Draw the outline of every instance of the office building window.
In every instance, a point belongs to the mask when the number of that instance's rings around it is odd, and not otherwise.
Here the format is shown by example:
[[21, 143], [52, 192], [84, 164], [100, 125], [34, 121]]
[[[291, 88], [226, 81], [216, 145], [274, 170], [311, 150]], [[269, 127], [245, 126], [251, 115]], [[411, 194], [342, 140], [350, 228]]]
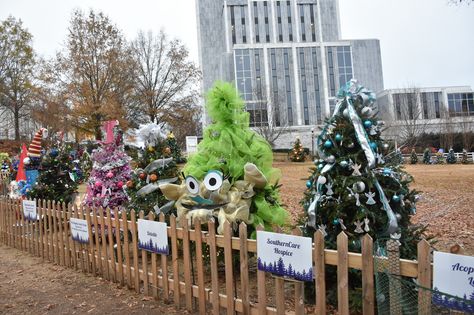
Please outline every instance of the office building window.
[[460, 116], [474, 116], [474, 100], [473, 93], [449, 93], [448, 96], [448, 104], [449, 114], [451, 117]]
[[299, 53], [300, 78], [301, 86], [302, 97], [303, 107], [303, 113], [304, 123], [305, 125], [309, 125], [309, 118], [308, 99], [308, 95], [306, 78], [305, 59], [304, 51], [302, 49]]
[[281, 43], [283, 40], [283, 34], [282, 23], [282, 19], [281, 14], [282, 16], [281, 9], [281, 5], [280, 1], [278, 1], [276, 2], [277, 8], [277, 14], [278, 32], [278, 39]]
[[313, 74], [314, 85], [315, 91], [315, 95], [316, 113], [317, 123], [321, 123], [322, 121], [322, 117], [320, 101], [319, 79], [318, 69], [317, 58], [317, 53], [316, 48], [312, 48], [311, 52], [312, 56]]
[[441, 93], [437, 92], [434, 93], [434, 98], [435, 114], [435, 118], [440, 118], [440, 103]]
[[339, 86], [341, 87], [345, 85], [345, 83], [349, 81], [353, 77], [352, 70], [351, 54], [351, 50], [350, 46], [338, 46], [337, 49], [338, 70], [339, 74]]
[[299, 6], [300, 18], [300, 23], [301, 35], [301, 39], [302, 41], [306, 41], [306, 32], [305, 27], [304, 10], [304, 6], [302, 5]]
[[245, 6], [240, 6], [241, 10], [241, 17], [242, 35], [242, 42], [244, 43], [248, 42], [246, 40], [246, 28], [245, 21], [246, 23], [245, 14]]
[[401, 120], [402, 116], [401, 105], [401, 98], [400, 94], [393, 94], [392, 97], [393, 103], [395, 107], [395, 116], [396, 120]]
[[230, 7], [231, 21], [231, 25], [232, 39], [232, 43], [235, 44], [236, 44], [236, 40], [235, 23], [235, 17], [234, 6], [232, 6]]
[[289, 126], [293, 125], [292, 101], [292, 93], [290, 76], [289, 65], [289, 58], [288, 49], [285, 49], [284, 54], [284, 60], [285, 80], [286, 94], [287, 108], [287, 112], [288, 120], [287, 121]]
[[429, 119], [428, 110], [428, 93], [421, 93], [421, 100], [423, 112], [423, 119]]
[[313, 42], [316, 41], [315, 23], [314, 14], [314, 5], [312, 4], [310, 4], [310, 18], [311, 24], [312, 40]]
[[272, 73], [272, 86], [273, 98], [272, 102], [274, 118], [275, 126], [279, 127], [281, 123], [280, 120], [280, 104], [278, 90], [278, 80], [277, 73], [276, 60], [275, 49], [271, 49], [270, 54]]
[[249, 123], [250, 127], [254, 127], [267, 126], [268, 124], [268, 119], [266, 103], [264, 102], [257, 101], [255, 102], [248, 102], [246, 106], [246, 108], [249, 114]]
[[260, 42], [258, 18], [258, 11], [257, 2], [253, 2], [254, 16], [254, 21], [255, 35], [255, 39], [256, 43], [258, 43]]
[[267, 2], [269, 1], [264, 1], [264, 16], [265, 28], [265, 32], [266, 42], [270, 42], [270, 30], [269, 25], [268, 10], [268, 6]]
[[334, 75], [335, 77], [334, 70], [333, 51], [332, 47], [328, 47], [327, 55], [328, 65], [329, 80], [330, 90], [330, 96], [335, 96], [336, 90], [335, 84], [335, 80]]
[[287, 1], [287, 11], [288, 27], [289, 37], [289, 41], [293, 41], [292, 23], [291, 12], [291, 5], [290, 1]]
[[250, 54], [248, 49], [239, 49], [235, 51], [236, 76], [237, 86], [244, 100], [248, 101], [252, 100], [252, 83], [250, 58]]

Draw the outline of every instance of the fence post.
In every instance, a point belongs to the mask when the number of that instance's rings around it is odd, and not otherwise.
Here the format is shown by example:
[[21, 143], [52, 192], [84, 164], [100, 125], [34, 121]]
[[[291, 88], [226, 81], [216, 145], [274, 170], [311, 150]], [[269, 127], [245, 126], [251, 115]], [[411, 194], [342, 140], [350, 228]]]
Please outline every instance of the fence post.
[[213, 309], [212, 310], [213, 315], [220, 315], [219, 290], [218, 268], [217, 257], [216, 241], [215, 230], [215, 222], [212, 217], [208, 222], [208, 228], [209, 232], [208, 237], [208, 241], [210, 257], [210, 261], [211, 267], [210, 265], [211, 279], [211, 286], [212, 290], [211, 301]]
[[[168, 271], [168, 255], [161, 254], [161, 262], [162, 276], [163, 282], [162, 280], [163, 295], [163, 299], [166, 301], [170, 300], [169, 299], [169, 292]], [[165, 215], [161, 212], [159, 216], [159, 221], [165, 223]], [[167, 227], [168, 237], [169, 235], [170, 229]]]
[[[390, 277], [389, 286], [390, 305], [391, 315], [401, 315], [401, 284], [399, 278], [395, 279], [394, 276]], [[389, 269], [389, 273], [392, 275], [399, 276], [400, 274], [399, 248], [399, 244], [397, 240], [391, 239], [387, 241], [387, 246]]]
[[[158, 288], [157, 267], [157, 255], [154, 251], [151, 254], [151, 269], [152, 277], [151, 281], [152, 285], [152, 295], [157, 301], [158, 299]], [[155, 221], [155, 215], [153, 211], [150, 211], [147, 219], [151, 221]], [[162, 277], [163, 284], [168, 281], [163, 274]]]
[[424, 287], [419, 289], [418, 294], [418, 306], [419, 314], [431, 314], [431, 291], [422, 288], [431, 289], [431, 248], [428, 242], [423, 239], [417, 245], [417, 250], [418, 254], [417, 258], [418, 262], [418, 283], [420, 287]]
[[190, 313], [193, 308], [192, 302], [193, 304], [193, 299], [192, 284], [193, 286], [191, 275], [191, 260], [190, 243], [189, 228], [187, 219], [183, 219], [182, 222], [183, 230], [182, 228], [183, 236], [183, 265], [184, 271], [185, 293], [185, 300], [186, 308]]
[[235, 309], [234, 298], [235, 294], [233, 285], [234, 283], [233, 271], [232, 242], [232, 230], [229, 222], [226, 220], [224, 223], [224, 253], [225, 267], [226, 265], [225, 272], [226, 291], [227, 301], [227, 314], [235, 314]]
[[133, 209], [130, 213], [131, 217], [131, 222], [132, 244], [133, 260], [134, 272], [134, 281], [135, 291], [140, 294], [140, 276], [138, 260], [138, 246], [137, 233], [136, 214], [134, 210]]
[[369, 315], [374, 314], [374, 270], [373, 247], [373, 240], [369, 234], [365, 234], [362, 238], [362, 282], [363, 304], [363, 315]]
[[[112, 226], [112, 220], [111, 215], [112, 211], [108, 208], [106, 209], [107, 221], [108, 242], [109, 244], [108, 251], [109, 249], [110, 266], [111, 270], [110, 271], [110, 278], [113, 282], [117, 282], [117, 275], [114, 250], [114, 240]], [[116, 208], [113, 212], [115, 216], [118, 212]]]
[[243, 221], [239, 226], [240, 253], [240, 268], [241, 288], [243, 311], [243, 315], [250, 315], [249, 289], [249, 285], [248, 264], [248, 257], [247, 234], [247, 226]]
[[337, 271], [338, 293], [338, 314], [343, 315], [349, 315], [349, 306], [348, 283], [348, 242], [347, 235], [342, 231], [337, 237], [337, 250], [338, 254]]
[[[295, 284], [295, 314], [298, 315], [303, 315], [305, 311], [304, 304], [304, 282], [302, 281], [296, 281]], [[292, 232], [293, 235], [297, 236], [301, 236], [302, 232], [299, 228], [295, 228]]]
[[[120, 286], [124, 286], [124, 279], [123, 266], [122, 249], [120, 227], [120, 213], [118, 210], [114, 217], [115, 225], [115, 236], [117, 255], [118, 271], [117, 280], [120, 284]], [[125, 224], [126, 226], [126, 222], [121, 224]]]
[[[265, 271], [259, 270], [257, 270], [257, 274], [258, 300], [258, 310], [259, 314], [266, 314], [266, 305], [267, 301], [266, 286], [266, 279]], [[258, 225], [256, 229], [258, 231], [263, 231], [264, 229], [262, 225]]]
[[170, 217], [171, 235], [172, 258], [173, 270], [173, 296], [176, 309], [180, 307], [180, 292], [179, 269], [179, 256], [177, 242], [176, 216], [173, 213]]
[[[143, 249], [141, 251], [142, 264], [143, 276], [143, 280], [144, 294], [148, 296], [149, 294], [149, 290], [148, 271], [148, 262], [147, 251]], [[139, 213], [139, 219], [144, 219], [144, 213], [145, 212], [141, 211]]]
[[123, 252], [125, 256], [126, 269], [126, 273], [127, 285], [128, 289], [131, 289], [132, 285], [131, 276], [131, 271], [130, 254], [129, 241], [128, 228], [128, 224], [126, 211], [122, 211], [122, 224], [124, 239], [124, 247]]
[[206, 308], [205, 287], [204, 270], [203, 263], [202, 246], [202, 242], [201, 223], [199, 219], [194, 220], [195, 236], [196, 260], [198, 284], [198, 294], [199, 314], [206, 315]]

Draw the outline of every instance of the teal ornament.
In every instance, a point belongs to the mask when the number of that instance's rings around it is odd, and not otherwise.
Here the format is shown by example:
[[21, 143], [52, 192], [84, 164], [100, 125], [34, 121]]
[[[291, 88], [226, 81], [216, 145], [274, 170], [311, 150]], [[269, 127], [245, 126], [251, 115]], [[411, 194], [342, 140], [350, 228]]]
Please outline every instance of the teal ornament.
[[346, 161], [344, 160], [340, 162], [340, 166], [344, 168], [348, 167], [349, 163]]
[[369, 120], [365, 120], [363, 123], [365, 128], [369, 129], [370, 128], [372, 127], [372, 122]]
[[338, 134], [335, 135], [335, 140], [339, 142], [342, 140], [342, 135], [338, 133]]
[[395, 202], [399, 202], [400, 200], [400, 196], [396, 195], [393, 195], [392, 200]]
[[306, 187], [309, 188], [313, 187], [312, 186], [312, 183], [309, 179], [306, 183]]
[[339, 221], [337, 218], [333, 220], [333, 224], [336, 225], [340, 224], [339, 223]]
[[321, 170], [324, 166], [324, 164], [320, 163], [318, 166], [318, 170]]
[[390, 176], [391, 174], [391, 170], [388, 168], [384, 168], [383, 171], [383, 175], [386, 176]]
[[330, 149], [333, 145], [332, 141], [328, 139], [328, 140], [325, 141], [324, 146], [325, 148]]
[[374, 149], [374, 152], [377, 148], [377, 144], [374, 142], [370, 142], [370, 144], [369, 144], [373, 151]]

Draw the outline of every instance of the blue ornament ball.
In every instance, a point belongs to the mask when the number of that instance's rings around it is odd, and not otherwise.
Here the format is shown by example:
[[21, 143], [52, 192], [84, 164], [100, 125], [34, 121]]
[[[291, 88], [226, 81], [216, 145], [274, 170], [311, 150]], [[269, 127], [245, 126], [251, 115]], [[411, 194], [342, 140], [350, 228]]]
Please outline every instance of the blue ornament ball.
[[377, 144], [374, 142], [370, 142], [370, 144], [369, 144], [372, 149], [375, 150], [377, 149]]
[[335, 140], [339, 142], [340, 141], [342, 140], [342, 135], [340, 134], [336, 134], [335, 136]]
[[391, 175], [391, 170], [388, 168], [384, 168], [383, 171], [383, 175], [387, 176]]
[[329, 139], [325, 141], [324, 146], [324, 147], [329, 149], [330, 148], [331, 148], [333, 144], [331, 140], [330, 141]]
[[395, 202], [399, 202], [400, 200], [400, 196], [396, 195], [393, 195], [392, 200]]
[[318, 166], [318, 170], [321, 170], [324, 166], [324, 164], [320, 163]]
[[51, 157], [55, 157], [58, 156], [59, 152], [58, 153], [58, 149], [54, 148], [52, 149], [51, 150], [49, 154]]
[[313, 187], [312, 186], [312, 184], [310, 180], [309, 179], [306, 183], [306, 187], [309, 188]]
[[337, 218], [333, 220], [333, 224], [335, 225], [339, 224], [339, 222]]
[[340, 166], [344, 168], [348, 167], [349, 163], [346, 161], [344, 160], [340, 162]]
[[369, 120], [365, 120], [363, 123], [365, 128], [371, 128], [372, 126], [372, 122]]

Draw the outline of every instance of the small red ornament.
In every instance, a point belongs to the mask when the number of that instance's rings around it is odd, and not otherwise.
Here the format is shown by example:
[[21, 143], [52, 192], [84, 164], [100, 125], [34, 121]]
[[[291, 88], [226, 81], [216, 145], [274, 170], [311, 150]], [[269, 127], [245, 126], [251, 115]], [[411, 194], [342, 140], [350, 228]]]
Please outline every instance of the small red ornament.
[[157, 181], [158, 177], [156, 174], [152, 174], [151, 176], [150, 174], [150, 181], [153, 182]]
[[106, 177], [110, 179], [111, 178], [114, 176], [113, 172], [109, 171], [106, 175]]
[[95, 187], [99, 188], [100, 186], [101, 188], [102, 184], [100, 181], [96, 181], [98, 182], [95, 182]]
[[146, 179], [147, 174], [143, 172], [144, 173], [140, 173], [139, 176], [139, 178], [142, 180]]
[[121, 181], [117, 182], [117, 187], [120, 189], [124, 188], [123, 187], [123, 183], [124, 182]]

